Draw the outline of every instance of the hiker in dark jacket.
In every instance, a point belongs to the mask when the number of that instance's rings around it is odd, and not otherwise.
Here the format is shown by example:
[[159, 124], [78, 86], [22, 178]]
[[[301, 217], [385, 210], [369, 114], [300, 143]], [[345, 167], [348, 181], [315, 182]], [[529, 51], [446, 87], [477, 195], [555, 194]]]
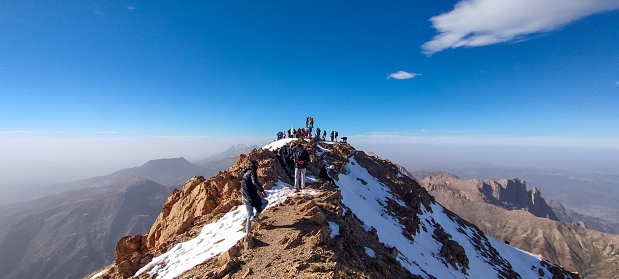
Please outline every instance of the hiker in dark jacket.
[[310, 159], [307, 150], [304, 149], [303, 145], [299, 143], [296, 148], [294, 152], [295, 172], [295, 191], [301, 190], [305, 188], [306, 169]]
[[[261, 225], [261, 222], [258, 217], [266, 206], [266, 202], [261, 197], [266, 197], [266, 194], [262, 186], [258, 181], [258, 176], [256, 171], [258, 167], [258, 163], [256, 161], [252, 161], [250, 166], [245, 169], [244, 172], [241, 183], [242, 193], [242, 200], [247, 210], [247, 215], [246, 234], [250, 234], [251, 223], [253, 221]], [[254, 215], [254, 209], [256, 210]]]
[[330, 136], [331, 141], [334, 141], [334, 131], [331, 131]]
[[[319, 173], [319, 177], [325, 180], [330, 182], [331, 186], [335, 188], [339, 188], [336, 184], [333, 178], [330, 177], [327, 171], [327, 167], [324, 165], [322, 165], [322, 166]], [[332, 166], [328, 167], [331, 168], [332, 168]]]
[[279, 159], [280, 164], [285, 171], [288, 176], [292, 179], [291, 170], [290, 172], [291, 166], [288, 165], [287, 160], [289, 156], [289, 154], [288, 145], [284, 144], [283, 146], [279, 148], [277, 155], [278, 161]]

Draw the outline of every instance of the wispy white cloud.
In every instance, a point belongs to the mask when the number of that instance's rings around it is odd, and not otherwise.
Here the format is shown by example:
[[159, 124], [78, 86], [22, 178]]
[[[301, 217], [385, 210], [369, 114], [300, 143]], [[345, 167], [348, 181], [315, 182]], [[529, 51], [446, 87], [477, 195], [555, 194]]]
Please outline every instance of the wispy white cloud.
[[527, 35], [551, 31], [564, 26], [578, 19], [597, 13], [619, 9], [619, 0], [504, 0], [500, 1], [492, 0], [463, 0], [456, 4], [452, 11], [435, 16], [430, 19], [438, 34], [430, 41], [423, 44], [422, 49], [424, 54], [430, 55], [448, 48], [454, 48], [466, 46], [471, 47], [482, 46], [505, 42], [512, 42], [526, 39]]
[[617, 81], [616, 84], [619, 85], [619, 81]]
[[401, 80], [406, 79], [410, 79], [422, 74], [411, 73], [403, 71], [399, 71], [391, 74], [386, 78], [389, 79], [391, 78]]
[[138, 8], [134, 6], [127, 6], [126, 9], [129, 10], [135, 10]]

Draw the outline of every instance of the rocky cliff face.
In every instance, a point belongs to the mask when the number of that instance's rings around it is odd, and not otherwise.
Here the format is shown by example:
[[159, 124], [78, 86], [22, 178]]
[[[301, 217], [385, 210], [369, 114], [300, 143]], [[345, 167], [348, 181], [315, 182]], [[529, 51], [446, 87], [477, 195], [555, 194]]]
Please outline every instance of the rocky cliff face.
[[619, 253], [616, 248], [619, 243], [619, 236], [601, 233], [577, 225], [558, 222], [546, 217], [553, 215], [546, 214], [548, 206], [537, 189], [526, 191], [524, 182], [517, 179], [485, 180], [463, 180], [447, 174], [425, 178], [420, 184], [436, 198], [439, 203], [480, 228], [487, 234], [521, 249], [540, 255], [569, 269], [578, 271], [587, 278], [619, 278], [619, 270], [616, 266], [619, 262]]
[[525, 210], [536, 216], [547, 218], [558, 221], [557, 217], [541, 196], [541, 191], [535, 187], [531, 190], [527, 190], [526, 182], [517, 178], [512, 179], [466, 180], [462, 180], [450, 174], [444, 173], [439, 175], [424, 179], [426, 188], [437, 189], [435, 188], [445, 187], [457, 192], [468, 200], [478, 202], [483, 202], [499, 206], [508, 210]]
[[[188, 181], [183, 188], [171, 194], [148, 234], [124, 237], [117, 245], [115, 262], [91, 277], [98, 278], [252, 278], [477, 278], [489, 275], [496, 278], [555, 278], [578, 278], [574, 274], [546, 261], [518, 251], [485, 236], [480, 230], [438, 205], [430, 195], [412, 179], [402, 174], [397, 166], [385, 160], [354, 150], [349, 144], [311, 141], [306, 144], [312, 160], [308, 169], [309, 189], [296, 193], [290, 189], [292, 183], [279, 163], [273, 150], [287, 140], [283, 140], [261, 149], [239, 156], [235, 165], [209, 179], [195, 177]], [[240, 204], [240, 173], [251, 159], [259, 162], [258, 174], [269, 194], [269, 206], [262, 216], [263, 224], [254, 228], [251, 236], [244, 236], [245, 213]], [[330, 174], [337, 182], [338, 190], [316, 175], [323, 164], [333, 165]]]

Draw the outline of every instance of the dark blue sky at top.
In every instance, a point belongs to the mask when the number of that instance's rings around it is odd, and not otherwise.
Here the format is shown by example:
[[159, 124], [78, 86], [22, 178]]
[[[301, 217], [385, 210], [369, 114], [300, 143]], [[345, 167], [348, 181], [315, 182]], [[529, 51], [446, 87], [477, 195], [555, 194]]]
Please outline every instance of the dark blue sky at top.
[[[0, 3], [0, 93], [2, 97], [0, 131], [26, 131], [77, 134], [111, 132], [131, 135], [200, 136], [221, 135], [272, 135], [277, 129], [302, 126], [307, 115], [313, 115], [320, 128], [345, 130], [347, 134], [392, 133], [443, 135], [585, 136], [616, 139], [618, 134], [619, 66], [619, 12], [613, 11], [589, 16], [552, 31], [533, 34], [515, 41], [485, 46], [448, 49], [426, 56], [420, 47], [437, 34], [429, 18], [453, 10], [456, 1], [398, 1], [387, 3], [376, 1], [205, 1], [178, 2], [158, 1], [105, 2], [101, 1], [16, 1]], [[401, 70], [422, 75], [406, 80], [387, 79], [388, 75]]]

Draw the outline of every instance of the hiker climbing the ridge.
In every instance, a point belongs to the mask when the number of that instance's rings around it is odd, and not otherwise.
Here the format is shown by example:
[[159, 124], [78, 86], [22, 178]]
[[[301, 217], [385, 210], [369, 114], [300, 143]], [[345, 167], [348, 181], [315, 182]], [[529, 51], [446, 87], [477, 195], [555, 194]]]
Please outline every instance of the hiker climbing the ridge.
[[338, 137], [338, 133], [339, 132], [335, 131], [335, 140], [337, 143], [338, 139], [337, 140]]
[[316, 138], [320, 138], [321, 132], [320, 128], [317, 128], [316, 131]]
[[301, 143], [297, 144], [294, 152], [295, 172], [295, 183], [294, 187], [296, 192], [305, 188], [305, 184], [306, 170], [307, 166], [309, 163], [309, 153], [305, 149]]
[[289, 150], [288, 145], [285, 144], [277, 150], [277, 157], [280, 164], [285, 171], [289, 178], [293, 178], [292, 174], [291, 176], [290, 168], [287, 162], [289, 155]]
[[325, 130], [324, 129], [322, 139], [325, 140], [326, 140], [326, 137], [327, 131]]
[[247, 212], [246, 234], [250, 235], [251, 225], [251, 221], [261, 224], [259, 217], [268, 202], [261, 197], [267, 198], [263, 187], [258, 181], [257, 168], [258, 170], [258, 162], [252, 160], [251, 163], [244, 171], [241, 183], [242, 196], [242, 200], [245, 205]]
[[330, 136], [331, 141], [334, 141], [334, 131], [331, 131]]
[[[327, 170], [327, 166], [323, 165], [322, 165], [319, 173], [319, 177], [329, 182], [333, 188], [339, 188], [336, 184], [333, 178], [330, 177]], [[329, 166], [328, 169], [332, 169], [333, 167], [334, 166]]]

